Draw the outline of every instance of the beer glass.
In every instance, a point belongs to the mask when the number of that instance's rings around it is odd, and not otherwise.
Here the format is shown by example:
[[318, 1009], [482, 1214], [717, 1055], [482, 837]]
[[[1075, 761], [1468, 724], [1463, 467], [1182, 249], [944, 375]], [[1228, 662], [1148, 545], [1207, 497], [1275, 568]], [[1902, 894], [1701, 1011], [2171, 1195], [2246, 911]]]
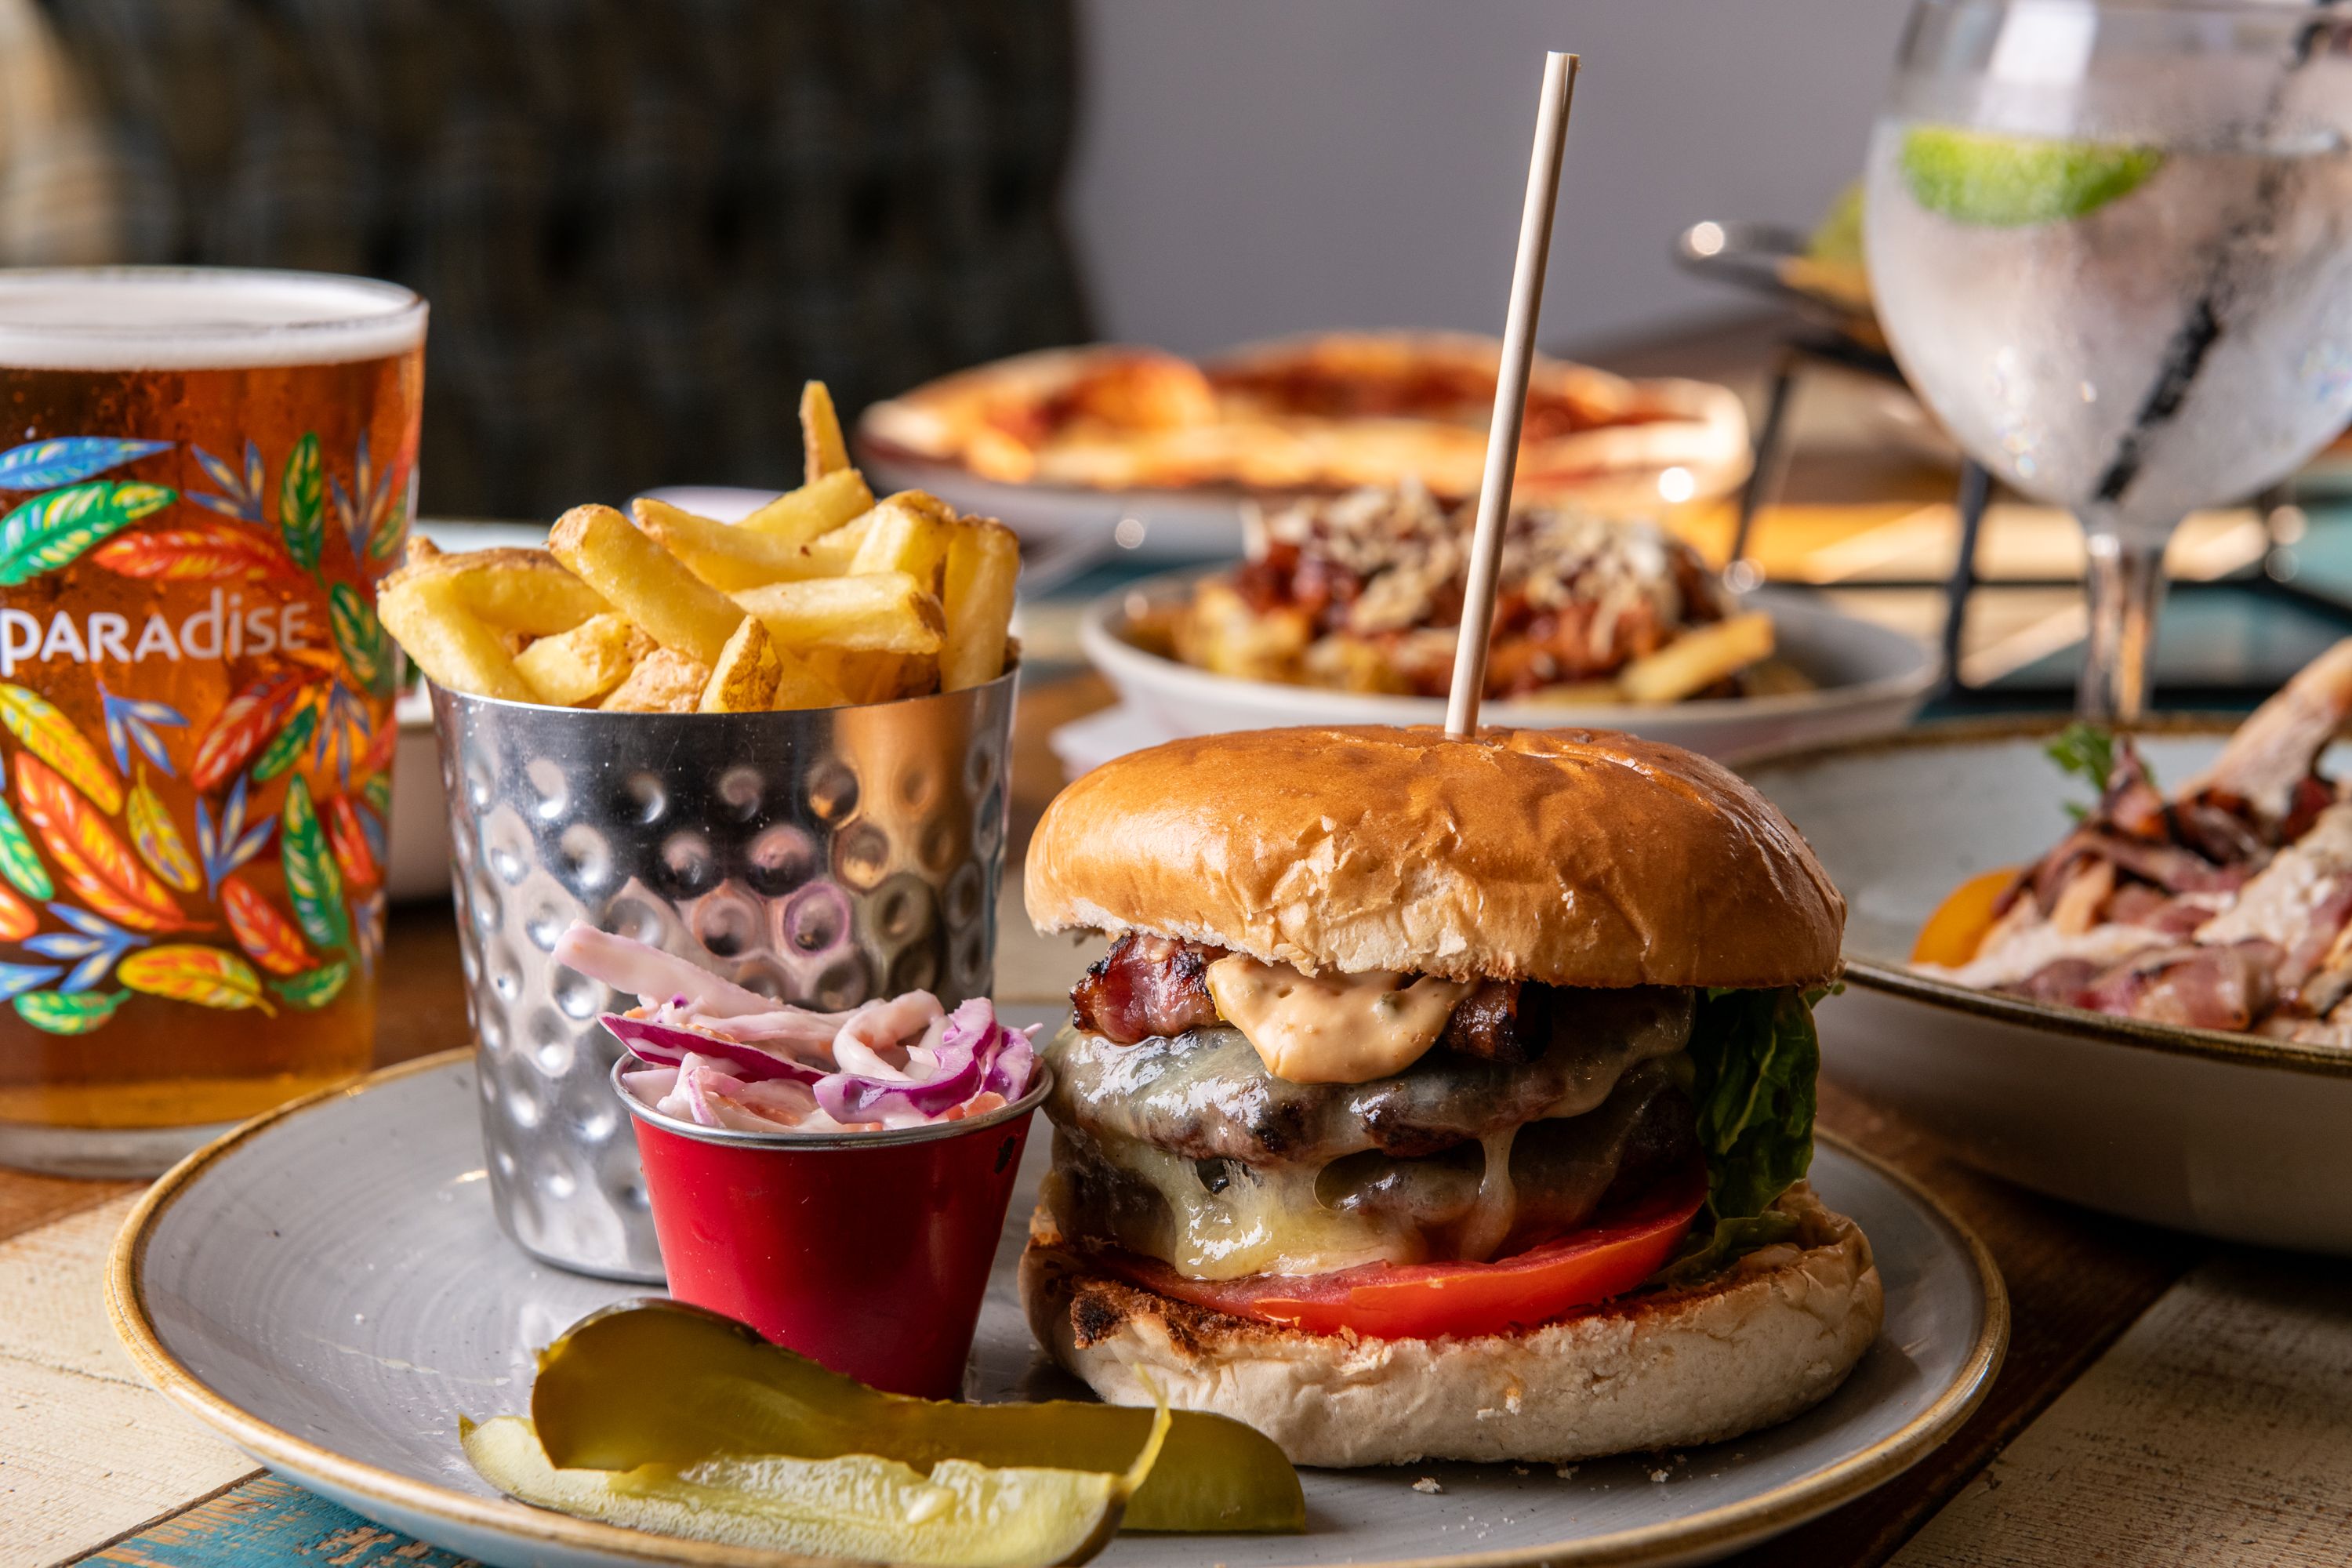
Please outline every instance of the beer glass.
[[235, 1121], [363, 1070], [372, 1058], [398, 656], [373, 613], [375, 583], [400, 559], [415, 486], [425, 304], [408, 290], [378, 282], [302, 273], [157, 268], [0, 271], [0, 1163], [78, 1174], [150, 1174]]

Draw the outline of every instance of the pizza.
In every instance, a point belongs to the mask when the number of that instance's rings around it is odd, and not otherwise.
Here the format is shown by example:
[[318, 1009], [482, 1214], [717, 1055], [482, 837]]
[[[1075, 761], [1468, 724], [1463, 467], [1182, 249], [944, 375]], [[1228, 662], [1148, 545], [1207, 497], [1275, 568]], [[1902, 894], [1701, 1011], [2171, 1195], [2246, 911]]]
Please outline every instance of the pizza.
[[[1040, 351], [963, 371], [869, 407], [861, 423], [861, 441], [877, 456], [932, 459], [999, 482], [1107, 490], [1223, 489], [1251, 492], [1328, 492], [1417, 481], [1442, 501], [1461, 501], [1478, 490], [1499, 362], [1498, 342], [1460, 333], [1323, 333], [1246, 346], [1198, 363], [1150, 347], [1106, 345]], [[1744, 479], [1749, 457], [1745, 416], [1738, 398], [1723, 386], [1675, 379], [1636, 380], [1539, 355], [1531, 375], [1516, 488], [1527, 499], [1601, 500], [1614, 493], [1647, 504], [1724, 493]], [[1669, 468], [1688, 476], [1660, 486]]]

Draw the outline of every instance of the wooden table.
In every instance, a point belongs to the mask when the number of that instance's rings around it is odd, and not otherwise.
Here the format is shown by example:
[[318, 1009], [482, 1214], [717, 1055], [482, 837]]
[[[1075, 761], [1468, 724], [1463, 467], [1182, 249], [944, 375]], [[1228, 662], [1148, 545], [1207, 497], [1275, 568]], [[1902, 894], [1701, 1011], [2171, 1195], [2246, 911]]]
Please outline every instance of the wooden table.
[[[2342, 1563], [2352, 1552], [2352, 1270], [2339, 1264], [2232, 1251], [2075, 1210], [1976, 1174], [1916, 1130], [1833, 1083], [1824, 1085], [1822, 1123], [1926, 1182], [1986, 1238], [2009, 1280], [2016, 1336], [1991, 1394], [1958, 1436], [1903, 1478], [1742, 1560], [1793, 1565], [2093, 1563]], [[321, 1563], [336, 1568], [451, 1568], [452, 1561], [264, 1475], [141, 1384], [106, 1332], [99, 1287], [103, 1251], [138, 1188], [0, 1173], [0, 1568], [83, 1560], [154, 1565]], [[454, 921], [445, 905], [396, 910], [387, 944], [378, 1058], [395, 1062], [461, 1041], [466, 1026]], [[1024, 699], [1016, 741], [1015, 845], [1023, 842], [1058, 778], [1045, 740], [1052, 728], [1104, 702], [1101, 686], [1086, 676], [1042, 685]], [[1006, 1001], [1055, 1000], [1087, 953], [1028, 931], [1010, 899], [998, 987]]]

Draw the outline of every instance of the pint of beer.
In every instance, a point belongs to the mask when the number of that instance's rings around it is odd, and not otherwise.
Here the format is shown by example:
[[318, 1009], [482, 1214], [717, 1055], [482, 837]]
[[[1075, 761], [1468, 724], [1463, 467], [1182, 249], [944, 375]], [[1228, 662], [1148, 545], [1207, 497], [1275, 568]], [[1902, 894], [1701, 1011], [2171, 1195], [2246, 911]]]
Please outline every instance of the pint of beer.
[[0, 1163], [89, 1174], [152, 1173], [223, 1125], [364, 1069], [372, 1053], [398, 659], [373, 611], [375, 584], [401, 557], [415, 486], [425, 305], [394, 286], [313, 274], [128, 268], [0, 272]]

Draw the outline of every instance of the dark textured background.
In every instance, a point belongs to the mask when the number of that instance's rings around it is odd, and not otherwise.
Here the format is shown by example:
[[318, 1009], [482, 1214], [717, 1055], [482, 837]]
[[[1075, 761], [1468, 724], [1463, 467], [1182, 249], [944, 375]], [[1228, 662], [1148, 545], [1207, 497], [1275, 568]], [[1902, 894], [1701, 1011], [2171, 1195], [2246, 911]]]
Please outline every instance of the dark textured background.
[[124, 261], [303, 268], [393, 278], [431, 300], [422, 507], [430, 514], [536, 518], [661, 483], [791, 484], [801, 467], [794, 411], [803, 378], [826, 378], [845, 413], [945, 370], [1088, 333], [1058, 205], [1076, 95], [1072, 0], [41, 0], [97, 98], [122, 198]]

